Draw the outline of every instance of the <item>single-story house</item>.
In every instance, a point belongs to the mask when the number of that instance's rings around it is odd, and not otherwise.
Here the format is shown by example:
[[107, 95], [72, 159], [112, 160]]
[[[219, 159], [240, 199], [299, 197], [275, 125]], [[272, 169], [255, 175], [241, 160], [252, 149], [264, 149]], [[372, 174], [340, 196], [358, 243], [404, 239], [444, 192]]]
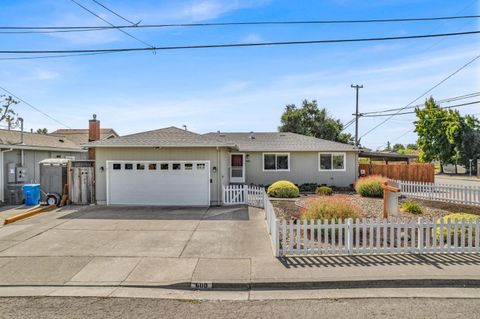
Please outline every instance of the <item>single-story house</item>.
[[0, 202], [11, 204], [20, 204], [21, 200], [21, 186], [26, 183], [39, 183], [40, 177], [39, 162], [48, 158], [68, 158], [78, 160], [82, 160], [87, 158], [87, 151], [80, 146], [66, 138], [62, 137], [43, 134], [23, 132], [14, 130], [2, 130], [0, 132]]
[[351, 186], [357, 178], [358, 150], [352, 145], [334, 142], [291, 133], [217, 133], [199, 134], [174, 127], [161, 129], [92, 142], [87, 145], [90, 150], [94, 150], [96, 158], [96, 198], [98, 204], [151, 205], [188, 205], [197, 206], [220, 205], [222, 201], [222, 187], [231, 184], [245, 184], [268, 185], [278, 180], [287, 179], [297, 184], [314, 183], [345, 187]]

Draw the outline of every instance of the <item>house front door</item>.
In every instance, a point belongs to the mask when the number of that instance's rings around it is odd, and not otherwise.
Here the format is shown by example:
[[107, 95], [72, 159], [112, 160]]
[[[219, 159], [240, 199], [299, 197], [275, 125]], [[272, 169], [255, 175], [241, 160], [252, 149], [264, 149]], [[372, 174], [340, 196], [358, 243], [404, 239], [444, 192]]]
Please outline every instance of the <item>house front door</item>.
[[234, 153], [230, 154], [230, 182], [233, 183], [244, 183], [245, 181], [245, 155], [242, 153]]

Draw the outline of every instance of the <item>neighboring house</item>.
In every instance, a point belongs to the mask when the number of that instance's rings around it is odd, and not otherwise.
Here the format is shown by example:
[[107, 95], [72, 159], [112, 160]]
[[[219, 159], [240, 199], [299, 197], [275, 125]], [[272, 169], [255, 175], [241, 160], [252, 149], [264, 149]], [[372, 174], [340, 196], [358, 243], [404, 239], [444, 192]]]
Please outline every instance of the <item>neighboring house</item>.
[[250, 184], [267, 185], [284, 178], [298, 184], [315, 183], [346, 187], [350, 186], [356, 181], [358, 153], [354, 146], [291, 133], [212, 133], [201, 135], [174, 127], [161, 129], [88, 143], [88, 147], [95, 150], [96, 158], [96, 196], [98, 204], [151, 205], [188, 205], [199, 206], [218, 205], [222, 203], [222, 187], [231, 184]]
[[3, 203], [15, 204], [19, 203], [20, 199], [21, 186], [26, 183], [37, 183], [40, 181], [39, 168], [39, 162], [48, 158], [57, 158], [86, 159], [87, 155], [87, 151], [80, 146], [66, 138], [44, 134], [30, 133], [12, 130], [0, 130], [0, 161], [1, 165], [0, 176], [0, 201]]
[[[77, 144], [77, 145], [81, 145], [85, 144], [89, 142], [89, 129], [59, 129], [49, 134], [56, 136], [62, 136]], [[100, 131], [100, 140], [102, 140], [116, 137], [120, 136], [111, 128], [101, 128]]]
[[[96, 114], [92, 114], [92, 119], [89, 120], [89, 129], [59, 129], [49, 134], [55, 136], [60, 136], [68, 139], [80, 146], [90, 142], [101, 140], [106, 140], [112, 138], [119, 137], [115, 130], [111, 128], [100, 128], [100, 122], [97, 118]], [[88, 160], [95, 160], [95, 153], [94, 149], [89, 149], [88, 154]]]

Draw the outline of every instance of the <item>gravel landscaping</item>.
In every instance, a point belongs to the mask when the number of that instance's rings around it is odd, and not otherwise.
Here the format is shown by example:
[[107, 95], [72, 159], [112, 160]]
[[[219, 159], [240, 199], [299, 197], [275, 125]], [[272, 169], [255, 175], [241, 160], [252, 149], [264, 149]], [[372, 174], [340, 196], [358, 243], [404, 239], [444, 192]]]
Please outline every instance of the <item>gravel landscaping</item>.
[[[421, 215], [416, 215], [399, 211], [399, 217], [410, 218], [417, 218], [422, 217], [428, 219], [439, 218], [445, 215], [456, 213], [467, 213], [480, 215], [480, 208], [478, 207], [434, 201], [419, 200], [415, 199], [413, 200], [422, 206], [423, 212]], [[353, 193], [335, 193], [332, 197], [344, 198], [356, 205], [360, 209], [361, 217], [368, 218], [382, 218], [383, 208], [383, 198], [366, 198], [352, 192]], [[319, 196], [313, 195], [303, 195], [299, 198], [295, 199], [270, 199], [275, 209], [278, 219], [295, 219], [299, 217], [301, 209], [306, 206], [308, 201]], [[406, 201], [406, 197], [399, 200], [399, 205]]]

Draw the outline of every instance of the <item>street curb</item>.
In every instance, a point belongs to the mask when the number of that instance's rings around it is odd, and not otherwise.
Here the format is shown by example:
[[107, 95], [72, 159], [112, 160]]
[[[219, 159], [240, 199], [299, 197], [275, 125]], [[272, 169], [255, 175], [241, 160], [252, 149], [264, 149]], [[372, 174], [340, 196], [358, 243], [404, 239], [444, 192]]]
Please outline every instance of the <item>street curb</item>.
[[67, 285], [23, 284], [17, 285], [13, 284], [5, 285], [0, 284], [0, 288], [31, 287], [72, 287], [97, 288], [101, 287], [120, 288], [153, 288], [172, 289], [196, 291], [235, 290], [241, 291], [246, 290], [297, 290], [320, 289], [351, 289], [374, 288], [480, 288], [480, 279], [394, 279], [388, 280], [364, 280], [340, 281], [280, 282], [235, 283], [213, 283], [211, 289], [198, 289], [192, 288], [191, 282], [181, 282], [173, 284], [160, 284], [154, 283], [148, 284], [131, 284], [125, 283], [117, 285], [102, 285], [98, 284], [84, 285], [75, 285], [71, 284]]

